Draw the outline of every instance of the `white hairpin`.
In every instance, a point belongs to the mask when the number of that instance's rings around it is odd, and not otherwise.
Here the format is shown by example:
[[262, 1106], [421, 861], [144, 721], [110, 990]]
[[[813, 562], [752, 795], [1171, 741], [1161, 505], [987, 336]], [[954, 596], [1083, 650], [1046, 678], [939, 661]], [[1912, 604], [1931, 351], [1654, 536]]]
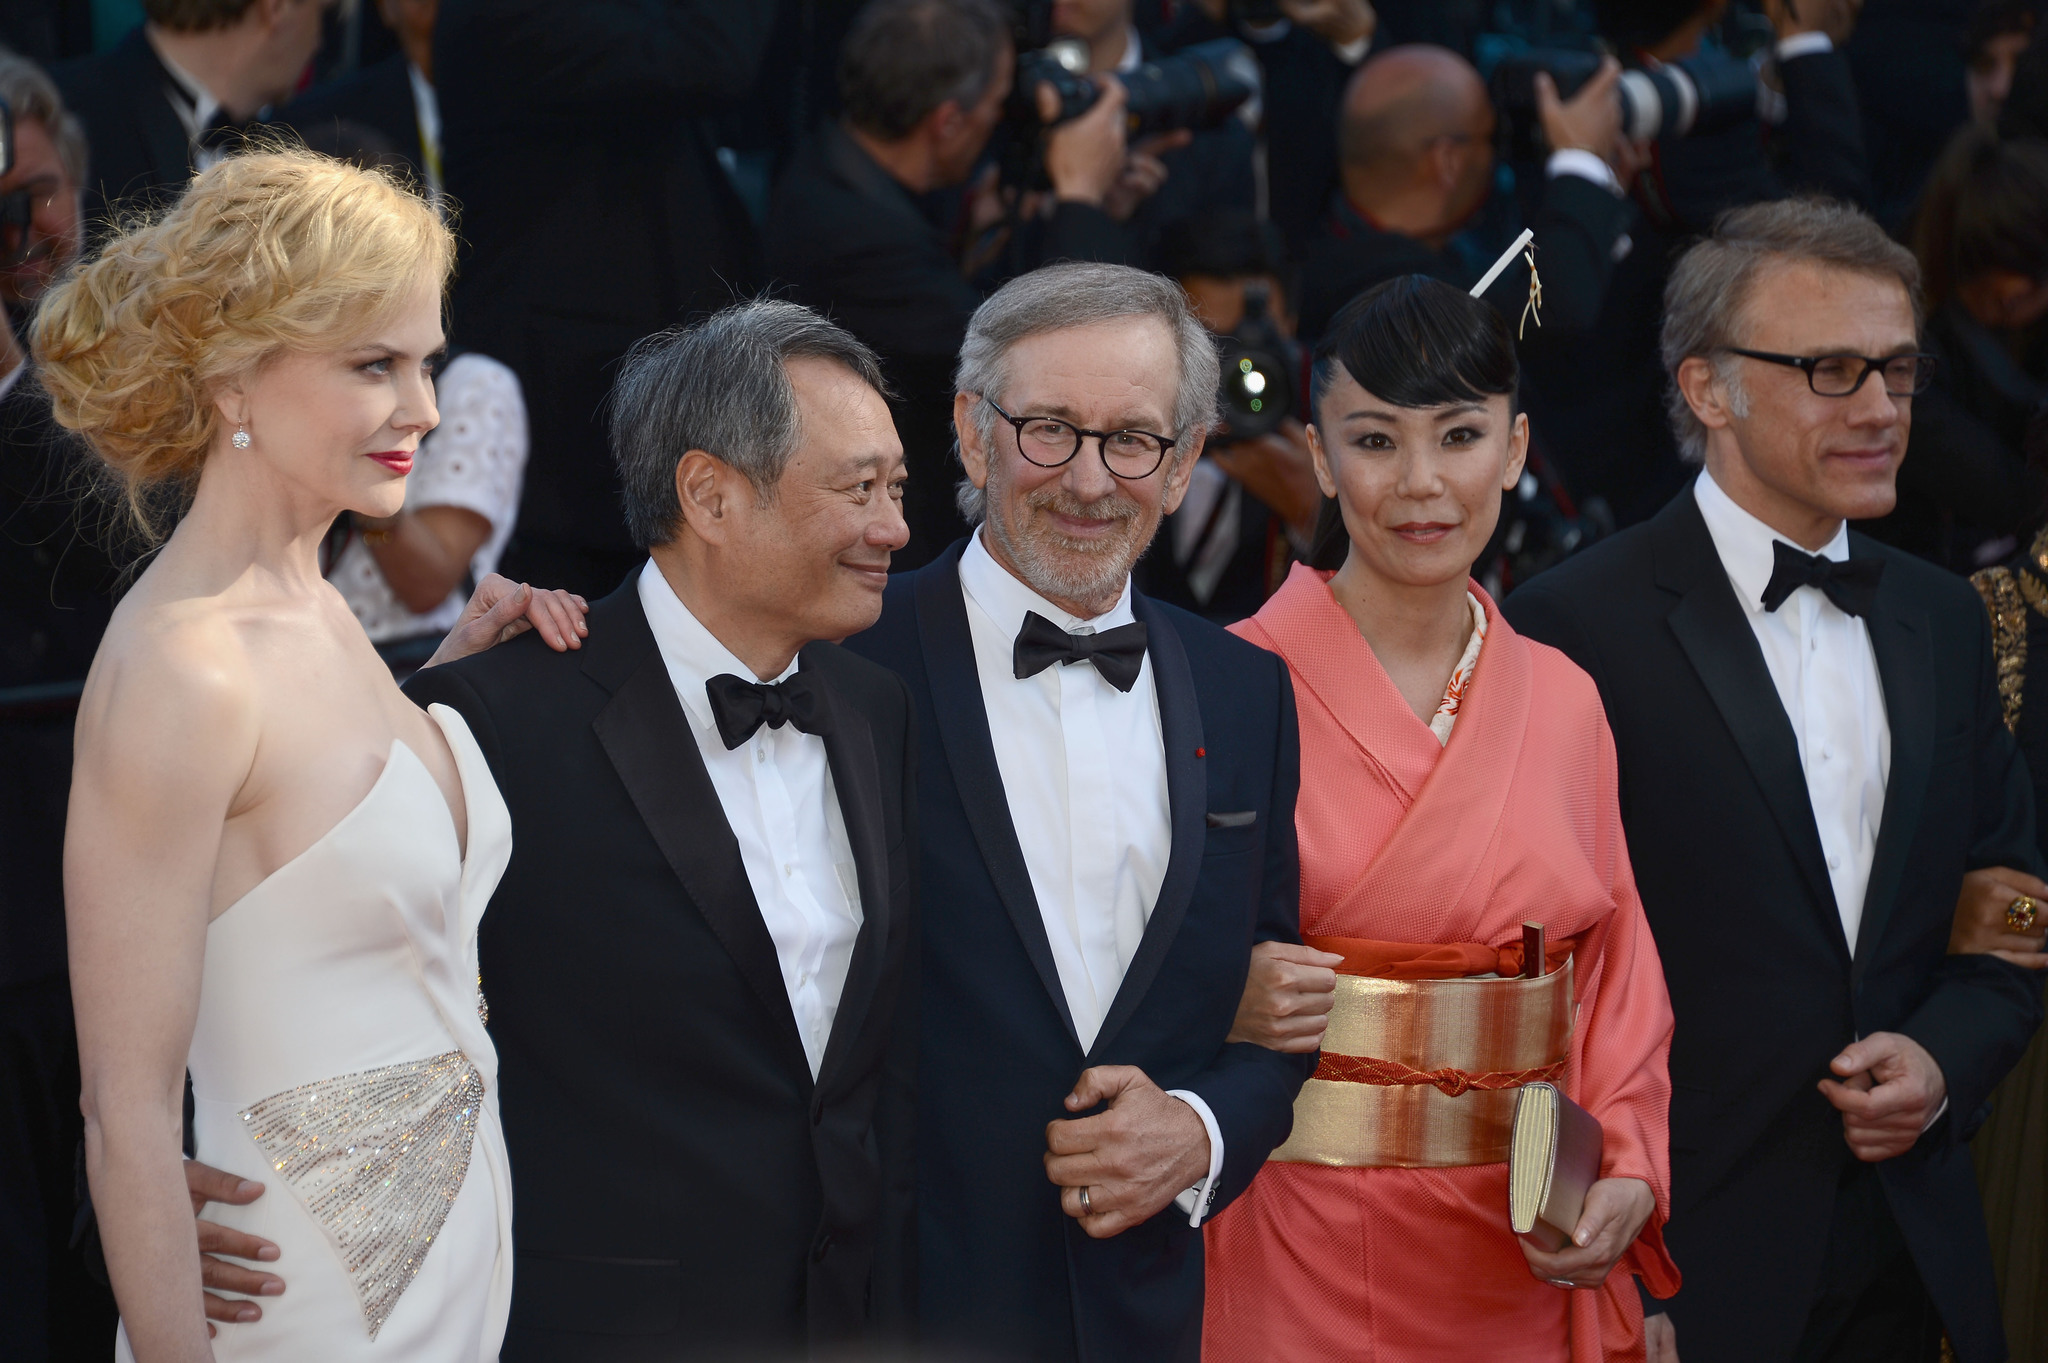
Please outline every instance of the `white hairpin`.
[[1541, 328], [1540, 308], [1542, 300], [1542, 288], [1535, 261], [1532, 229], [1524, 229], [1470, 292], [1473, 298], [1480, 298], [1509, 265], [1518, 253], [1522, 254], [1530, 269], [1529, 293], [1518, 329], [1518, 340], [1525, 334], [1527, 323], [1533, 318]]

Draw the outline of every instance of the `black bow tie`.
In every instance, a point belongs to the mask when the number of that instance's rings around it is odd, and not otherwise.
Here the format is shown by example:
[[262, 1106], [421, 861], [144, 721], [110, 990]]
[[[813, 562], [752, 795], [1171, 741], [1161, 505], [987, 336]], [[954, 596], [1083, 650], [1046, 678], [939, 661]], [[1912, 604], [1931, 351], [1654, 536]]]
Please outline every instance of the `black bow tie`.
[[800, 672], [784, 681], [770, 684], [749, 681], [731, 674], [716, 675], [705, 683], [716, 725], [727, 750], [737, 749], [763, 725], [778, 729], [788, 722], [806, 734], [823, 735], [830, 732], [831, 725], [820, 697], [804, 673]]
[[1773, 540], [1774, 568], [1761, 600], [1766, 611], [1776, 612], [1799, 586], [1812, 586], [1818, 589], [1845, 614], [1859, 616], [1866, 614], [1874, 603], [1884, 564], [1881, 559], [1860, 557], [1837, 562], [1823, 556], [1806, 554], [1781, 540]]
[[1121, 691], [1130, 692], [1140, 673], [1147, 645], [1146, 625], [1136, 622], [1097, 633], [1071, 633], [1035, 612], [1027, 612], [1024, 623], [1015, 641], [1013, 659], [1015, 676], [1019, 679], [1029, 678], [1055, 663], [1092, 662], [1103, 679]]

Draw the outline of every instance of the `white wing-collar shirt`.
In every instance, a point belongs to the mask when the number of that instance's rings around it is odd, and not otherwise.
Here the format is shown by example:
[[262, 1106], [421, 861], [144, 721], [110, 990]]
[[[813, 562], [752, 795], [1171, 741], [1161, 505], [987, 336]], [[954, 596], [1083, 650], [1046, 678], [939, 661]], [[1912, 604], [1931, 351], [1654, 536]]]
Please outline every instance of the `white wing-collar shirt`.
[[[1163, 738], [1153, 669], [1149, 653], [1130, 692], [1118, 691], [1089, 664], [1055, 664], [1027, 679], [1014, 676], [1014, 645], [1027, 613], [1034, 612], [1069, 632], [1100, 632], [1135, 622], [1129, 581], [1112, 609], [1094, 618], [1077, 617], [1051, 603], [992, 559], [978, 529], [960, 558], [959, 569], [981, 691], [1004, 793], [1080, 1045], [1091, 1049], [1139, 945], [1165, 876], [1173, 846]], [[1210, 1138], [1209, 1176], [1180, 1202], [1199, 1225], [1224, 1156], [1220, 1131], [1206, 1102], [1189, 1090], [1171, 1090], [1198, 1113]]]
[[[1773, 540], [1807, 552], [1736, 504], [1704, 470], [1695, 484], [1695, 498], [1718, 554], [1755, 635], [1796, 739], [1810, 801], [1848, 948], [1855, 952], [1876, 842], [1883, 814], [1891, 751], [1888, 715], [1873, 647], [1864, 620], [1841, 611], [1817, 587], [1801, 586], [1774, 612], [1765, 611], [1761, 599], [1774, 571]], [[1849, 558], [1846, 524], [1819, 553], [1834, 562]]]
[[[737, 748], [728, 750], [718, 732], [705, 684], [721, 673], [756, 681], [755, 674], [692, 615], [650, 559], [636, 583], [645, 614], [727, 820], [739, 844], [748, 881], [773, 942], [806, 1056], [815, 1079], [828, 1043], [862, 919], [856, 867], [822, 739], [787, 724], [778, 729], [763, 725]], [[800, 670], [794, 661], [774, 682], [783, 680]]]

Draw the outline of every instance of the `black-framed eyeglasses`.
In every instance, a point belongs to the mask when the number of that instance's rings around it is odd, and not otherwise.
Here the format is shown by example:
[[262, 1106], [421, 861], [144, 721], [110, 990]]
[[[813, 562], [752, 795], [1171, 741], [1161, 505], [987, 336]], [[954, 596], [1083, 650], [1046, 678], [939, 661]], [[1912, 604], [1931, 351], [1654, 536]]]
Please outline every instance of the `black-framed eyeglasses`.
[[1167, 451], [1177, 443], [1176, 439], [1141, 430], [1096, 431], [1083, 428], [1055, 417], [1013, 416], [984, 394], [983, 399], [1014, 429], [1019, 452], [1029, 463], [1046, 468], [1060, 467], [1077, 456], [1086, 438], [1097, 438], [1105, 467], [1114, 477], [1126, 480], [1142, 480], [1158, 469]]
[[1885, 391], [1891, 396], [1911, 396], [1925, 391], [1931, 382], [1937, 357], [1927, 353], [1912, 353], [1882, 357], [1839, 354], [1805, 357], [1765, 352], [1736, 347], [1725, 347], [1728, 352], [1757, 360], [1799, 369], [1805, 372], [1811, 390], [1819, 396], [1846, 397], [1858, 392], [1873, 370], [1882, 372]]

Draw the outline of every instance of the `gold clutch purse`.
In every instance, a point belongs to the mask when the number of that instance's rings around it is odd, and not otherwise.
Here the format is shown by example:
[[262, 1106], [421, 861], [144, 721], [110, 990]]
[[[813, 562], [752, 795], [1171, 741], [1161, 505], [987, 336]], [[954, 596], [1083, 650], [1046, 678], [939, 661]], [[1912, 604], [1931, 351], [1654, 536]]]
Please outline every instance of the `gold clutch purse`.
[[1569, 1245], [1583, 1209], [1586, 1192], [1599, 1177], [1605, 1135], [1599, 1121], [1552, 1084], [1539, 1082], [1522, 1086], [1517, 1092], [1509, 1164], [1509, 1205], [1511, 1229], [1546, 1251], [1555, 1252]]

